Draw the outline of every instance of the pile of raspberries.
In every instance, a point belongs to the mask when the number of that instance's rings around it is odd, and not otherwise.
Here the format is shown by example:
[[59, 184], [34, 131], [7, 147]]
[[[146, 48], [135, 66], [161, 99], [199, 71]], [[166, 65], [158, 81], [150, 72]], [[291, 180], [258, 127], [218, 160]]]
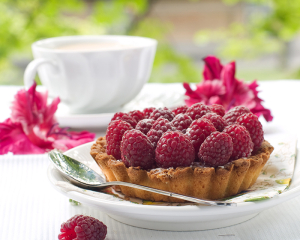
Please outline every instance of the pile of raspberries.
[[243, 106], [234, 107], [225, 114], [224, 106], [215, 104], [208, 106], [201, 103], [197, 103], [189, 107], [185, 106], [181, 106], [171, 110], [167, 108], [147, 108], [142, 111], [136, 110], [126, 113], [119, 112], [114, 115], [108, 127], [106, 136], [107, 144], [107, 154], [114, 156], [117, 160], [122, 160], [127, 167], [139, 167], [146, 170], [156, 168], [185, 167], [190, 166], [194, 162], [200, 162], [204, 166], [213, 167], [222, 166], [229, 162], [240, 158], [247, 157], [257, 152], [261, 145], [264, 139], [264, 134], [262, 126], [256, 115], [252, 114], [248, 108]]

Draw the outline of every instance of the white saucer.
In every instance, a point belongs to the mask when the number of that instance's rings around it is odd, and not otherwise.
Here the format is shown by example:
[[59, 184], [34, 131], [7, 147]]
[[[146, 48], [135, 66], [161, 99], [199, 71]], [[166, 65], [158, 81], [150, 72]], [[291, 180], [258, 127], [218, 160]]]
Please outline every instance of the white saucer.
[[[143, 228], [158, 230], [181, 231], [188, 231], [214, 229], [234, 225], [246, 221], [254, 217], [262, 211], [300, 195], [299, 168], [296, 163], [295, 173], [291, 185], [288, 190], [271, 199], [257, 202], [248, 202], [238, 203], [236, 207], [199, 206], [166, 206], [144, 205], [135, 204], [128, 201], [119, 201], [113, 200], [111, 196], [103, 193], [97, 193], [97, 197], [94, 197], [90, 194], [83, 194], [57, 185], [58, 182], [62, 183], [66, 183], [66, 179], [62, 177], [58, 171], [51, 164], [48, 169], [48, 177], [53, 187], [67, 197], [88, 205], [98, 208], [117, 221], [130, 225]], [[95, 170], [99, 172], [100, 170], [93, 159], [89, 154], [92, 143], [88, 143], [72, 149], [66, 152], [66, 154], [83, 162]]]
[[[184, 103], [184, 93], [185, 91], [182, 85], [177, 83], [164, 85], [165, 84], [157, 84], [153, 83], [151, 84], [146, 84], [136, 98], [120, 108], [119, 111], [126, 112], [133, 110], [142, 110], [147, 107], [168, 107], [170, 108], [185, 104]], [[60, 102], [56, 115], [59, 123], [61, 127], [84, 128], [100, 128], [107, 127], [114, 113], [83, 114], [72, 114], [68, 113], [68, 109]]]

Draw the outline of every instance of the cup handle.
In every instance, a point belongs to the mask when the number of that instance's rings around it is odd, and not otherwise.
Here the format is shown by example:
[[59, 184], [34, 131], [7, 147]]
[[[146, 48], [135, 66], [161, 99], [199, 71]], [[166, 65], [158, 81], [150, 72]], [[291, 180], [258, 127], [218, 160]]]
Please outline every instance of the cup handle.
[[24, 75], [24, 84], [27, 89], [31, 87], [34, 81], [36, 74], [37, 70], [41, 65], [46, 64], [50, 64], [56, 66], [56, 62], [55, 61], [43, 58], [37, 58], [39, 59], [35, 59], [28, 64], [25, 70]]

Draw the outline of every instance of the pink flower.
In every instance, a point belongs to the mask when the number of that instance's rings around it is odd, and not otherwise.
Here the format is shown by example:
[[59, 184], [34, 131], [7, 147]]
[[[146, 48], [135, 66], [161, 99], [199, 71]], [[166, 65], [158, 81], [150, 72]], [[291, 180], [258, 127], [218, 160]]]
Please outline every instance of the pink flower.
[[255, 81], [249, 84], [235, 78], [235, 62], [231, 62], [224, 66], [221, 64], [219, 59], [213, 56], [209, 56], [204, 59], [205, 64], [203, 72], [204, 81], [196, 85], [196, 89], [192, 90], [187, 82], [183, 84], [186, 91], [185, 95], [189, 97], [185, 101], [188, 106], [190, 106], [197, 102], [201, 102], [207, 105], [216, 104], [222, 104], [227, 111], [236, 106], [243, 105], [249, 108], [252, 112], [258, 116], [263, 115], [266, 121], [271, 121], [273, 118], [269, 109], [264, 108], [262, 104], [263, 100], [258, 97], [257, 82]]
[[54, 115], [60, 102], [59, 98], [54, 99], [51, 104], [47, 104], [48, 93], [36, 92], [36, 83], [34, 83], [28, 91], [24, 90], [20, 90], [15, 96], [11, 109], [12, 110], [11, 117], [0, 123], [0, 154], [5, 154], [9, 152], [16, 154], [41, 154], [55, 148], [64, 151], [74, 147], [94, 140], [95, 134], [86, 131], [78, 132], [71, 132], [64, 128], [60, 128]]

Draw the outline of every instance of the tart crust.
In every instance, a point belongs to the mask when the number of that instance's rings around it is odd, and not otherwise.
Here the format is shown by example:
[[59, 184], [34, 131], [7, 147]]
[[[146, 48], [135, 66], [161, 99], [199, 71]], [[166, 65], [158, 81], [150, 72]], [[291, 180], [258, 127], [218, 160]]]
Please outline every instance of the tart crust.
[[[133, 183], [186, 195], [204, 199], [214, 200], [228, 197], [239, 193], [247, 189], [253, 185], [258, 177], [263, 167], [269, 159], [270, 155], [274, 149], [267, 141], [263, 142], [260, 148], [255, 155], [245, 158], [241, 158], [228, 163], [224, 166], [216, 167], [207, 167], [201, 166], [198, 162], [189, 167], [177, 167], [176, 169], [170, 168], [166, 169], [158, 168], [148, 171], [135, 167], [128, 167], [120, 160], [116, 160], [113, 156], [106, 154], [106, 141], [105, 137], [99, 137], [94, 145], [92, 145], [90, 153], [104, 173], [108, 181], [121, 181]], [[129, 187], [120, 186], [115, 188], [128, 197], [135, 197], [152, 201], [177, 202], [185, 202], [183, 200]]]

